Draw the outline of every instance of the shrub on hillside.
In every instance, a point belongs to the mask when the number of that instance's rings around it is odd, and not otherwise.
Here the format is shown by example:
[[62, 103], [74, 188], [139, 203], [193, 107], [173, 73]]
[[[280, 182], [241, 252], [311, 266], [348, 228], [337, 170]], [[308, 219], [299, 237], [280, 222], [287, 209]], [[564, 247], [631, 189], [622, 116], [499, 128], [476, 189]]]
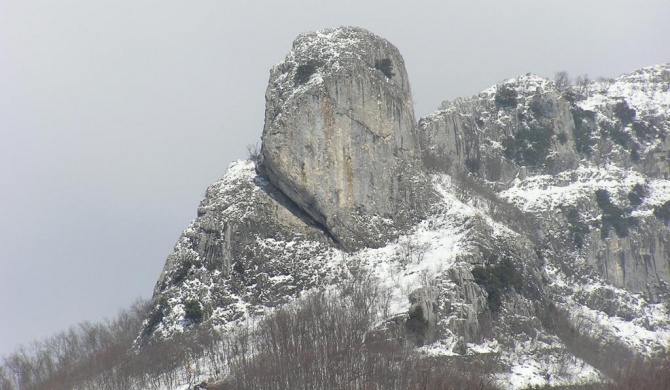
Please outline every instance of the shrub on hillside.
[[640, 121], [636, 121], [632, 123], [632, 128], [637, 137], [641, 139], [647, 140], [655, 135], [655, 129], [644, 122]]
[[429, 325], [428, 321], [424, 316], [422, 305], [418, 305], [409, 311], [409, 315], [407, 320], [405, 326], [409, 334], [416, 339], [417, 346], [423, 346], [425, 339], [426, 333], [428, 330]]
[[150, 313], [142, 331], [143, 335], [147, 335], [154, 331], [163, 320], [168, 310], [167, 303], [166, 299], [162, 299], [159, 304], [155, 305]]
[[595, 123], [596, 113], [593, 111], [583, 109], [579, 107], [573, 107], [571, 110], [575, 127], [574, 128], [575, 147], [578, 152], [588, 156], [592, 155], [592, 147], [596, 144], [596, 140], [592, 136], [592, 131]]
[[503, 150], [503, 154], [506, 158], [514, 160], [518, 165], [538, 166], [545, 162], [550, 153], [553, 130], [551, 126], [547, 125], [533, 128], [520, 130], [512, 137], [505, 138], [502, 142]]
[[513, 290], [521, 290], [523, 283], [523, 278], [521, 274], [515, 267], [509, 258], [505, 257], [495, 265], [489, 266], [475, 266], [472, 270], [472, 274], [476, 283], [484, 288], [487, 293], [487, 300], [490, 311], [495, 314], [499, 311], [502, 305], [502, 297], [504, 293]]
[[577, 209], [573, 208], [568, 209], [563, 211], [568, 223], [570, 235], [574, 245], [578, 248], [582, 248], [585, 242], [585, 238], [590, 231], [589, 225], [581, 221]]
[[555, 108], [550, 99], [544, 98], [540, 96], [534, 96], [529, 104], [529, 108], [536, 118], [552, 118], [555, 114]]
[[648, 190], [647, 186], [639, 183], [636, 183], [633, 187], [628, 194], [628, 198], [630, 202], [633, 207], [637, 207], [642, 204], [644, 199], [648, 194]]
[[203, 319], [204, 313], [201, 305], [198, 301], [194, 300], [188, 300], [184, 305], [185, 314], [184, 315], [185, 320], [189, 321], [191, 324], [195, 324], [200, 323]]
[[569, 91], [571, 87], [572, 83], [570, 79], [569, 74], [565, 71], [560, 71], [555, 73], [554, 82], [555, 87], [558, 92], [563, 93]]
[[381, 71], [387, 78], [391, 78], [396, 75], [393, 71], [393, 64], [391, 60], [387, 58], [381, 60], [377, 60], [375, 63], [375, 69]]
[[617, 102], [614, 108], [614, 113], [615, 117], [619, 119], [624, 126], [633, 123], [636, 115], [636, 111], [629, 107], [628, 103], [624, 100]]
[[517, 92], [514, 88], [506, 84], [502, 84], [497, 86], [494, 100], [497, 105], [501, 108], [516, 108], [518, 101], [518, 96]]
[[261, 148], [258, 141], [254, 144], [248, 144], [246, 148], [247, 148], [247, 158], [253, 162], [255, 163], [259, 162], [260, 157], [261, 153]]
[[613, 227], [618, 237], [627, 237], [629, 233], [630, 228], [637, 225], [637, 221], [634, 217], [630, 216], [629, 210], [626, 210], [612, 203], [609, 194], [606, 190], [600, 189], [595, 192], [597, 203], [602, 212], [601, 217], [601, 235], [604, 239], [607, 237], [611, 228]]
[[172, 272], [171, 279], [170, 283], [174, 285], [182, 282], [186, 279], [189, 274], [191, 270], [196, 264], [196, 260], [195, 256], [189, 254], [187, 255], [180, 255], [174, 262], [176, 265]]
[[632, 162], [639, 163], [641, 159], [641, 157], [639, 151], [639, 147], [637, 144], [633, 144], [631, 148], [629, 156], [630, 156]]
[[471, 173], [478, 173], [480, 169], [481, 165], [481, 163], [479, 159], [475, 158], [466, 158], [465, 163], [466, 170]]
[[309, 63], [298, 66], [294, 79], [295, 85], [301, 85], [305, 84], [309, 81], [311, 77], [316, 71], [316, 67], [313, 64]]
[[609, 138], [615, 143], [625, 148], [627, 148], [634, 143], [633, 139], [631, 135], [625, 131], [623, 126], [615, 123], [615, 125], [609, 122], [603, 121], [600, 123], [601, 135], [604, 138]]
[[665, 140], [666, 135], [664, 129], [665, 128], [664, 123], [667, 123], [667, 119], [662, 116], [652, 116], [654, 115], [642, 118], [638, 117], [632, 122], [632, 130], [640, 140], [649, 141], [658, 138]]
[[655, 208], [653, 212], [656, 217], [662, 220], [667, 225], [670, 221], [670, 201], [665, 201], [662, 205], [653, 207]]

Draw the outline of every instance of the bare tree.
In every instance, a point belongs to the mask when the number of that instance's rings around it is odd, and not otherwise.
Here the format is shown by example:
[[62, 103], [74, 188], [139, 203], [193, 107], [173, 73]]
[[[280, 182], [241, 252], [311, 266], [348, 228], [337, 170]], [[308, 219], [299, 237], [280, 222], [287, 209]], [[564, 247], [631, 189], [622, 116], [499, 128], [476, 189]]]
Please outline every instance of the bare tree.
[[423, 260], [428, 249], [428, 245], [423, 243], [419, 243], [416, 239], [408, 237], [399, 238], [396, 254], [400, 263], [403, 267], [413, 263], [421, 263]]
[[486, 375], [473, 376], [459, 372], [444, 361], [421, 358], [412, 350], [405, 348], [403, 343], [388, 329], [374, 327], [381, 313], [379, 293], [373, 278], [368, 278], [364, 272], [357, 272], [358, 280], [341, 290], [317, 292], [277, 311], [259, 322], [251, 334], [252, 358], [230, 360], [231, 374], [214, 389], [301, 389], [305, 388], [326, 389], [336, 388], [361, 389], [495, 389]]
[[259, 161], [261, 150], [260, 144], [257, 142], [254, 144], [249, 144], [246, 146], [248, 159], [254, 162], [255, 163]]
[[560, 71], [555, 73], [554, 81], [555, 83], [555, 87], [558, 91], [562, 93], [568, 91], [571, 87], [572, 82], [571, 81], [567, 72], [565, 71]]
[[586, 97], [588, 92], [588, 88], [591, 83], [591, 81], [587, 74], [585, 74], [577, 77], [576, 84], [577, 91], [579, 95], [584, 96]]

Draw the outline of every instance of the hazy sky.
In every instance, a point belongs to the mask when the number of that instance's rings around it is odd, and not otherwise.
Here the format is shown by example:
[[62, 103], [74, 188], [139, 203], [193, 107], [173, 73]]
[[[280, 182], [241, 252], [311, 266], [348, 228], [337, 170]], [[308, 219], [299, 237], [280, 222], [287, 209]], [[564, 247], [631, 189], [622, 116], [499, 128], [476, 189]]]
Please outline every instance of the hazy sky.
[[670, 61], [670, 1], [506, 0], [470, 1], [351, 1], [109, 0], [0, 0], [0, 355], [84, 320], [97, 321], [111, 316], [138, 297], [149, 297], [165, 260], [182, 230], [188, 225], [207, 186], [219, 178], [230, 161], [245, 157], [247, 145], [260, 139], [264, 115], [264, 94], [271, 66], [284, 58], [298, 33], [343, 25], [362, 26], [392, 41], [405, 57], [418, 117], [431, 113], [443, 100], [470, 95], [507, 78], [529, 72], [550, 77], [559, 69], [570, 73], [612, 77], [643, 66]]

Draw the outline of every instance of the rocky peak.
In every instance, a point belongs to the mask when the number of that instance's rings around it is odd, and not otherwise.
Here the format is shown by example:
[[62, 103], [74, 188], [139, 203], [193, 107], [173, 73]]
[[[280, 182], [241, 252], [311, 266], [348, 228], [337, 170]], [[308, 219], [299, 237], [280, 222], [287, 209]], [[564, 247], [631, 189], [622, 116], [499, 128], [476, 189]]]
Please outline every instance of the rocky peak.
[[361, 274], [378, 284], [386, 306], [380, 313], [381, 328], [406, 335], [405, 339], [432, 355], [466, 360], [494, 357], [511, 389], [538, 384], [556, 386], [603, 381], [612, 364], [632, 356], [647, 357], [667, 353], [670, 336], [668, 304], [670, 273], [670, 177], [669, 65], [649, 67], [618, 78], [562, 89], [555, 82], [532, 75], [519, 76], [487, 89], [477, 95], [447, 103], [415, 127], [410, 90], [402, 57], [389, 42], [359, 28], [342, 28], [299, 35], [286, 59], [270, 70], [261, 160], [234, 162], [221, 180], [209, 187], [192, 224], [182, 234], [156, 286], [152, 310], [145, 323], [139, 344], [209, 325], [226, 333], [250, 317], [260, 316], [309, 292], [362, 281]]
[[398, 50], [386, 40], [360, 28], [344, 27], [302, 34], [294, 41], [293, 48], [284, 61], [273, 67], [266, 95], [266, 110], [259, 170], [273, 184], [323, 227], [347, 250], [381, 245], [423, 214], [431, 194], [422, 167], [410, 88], [403, 59]]

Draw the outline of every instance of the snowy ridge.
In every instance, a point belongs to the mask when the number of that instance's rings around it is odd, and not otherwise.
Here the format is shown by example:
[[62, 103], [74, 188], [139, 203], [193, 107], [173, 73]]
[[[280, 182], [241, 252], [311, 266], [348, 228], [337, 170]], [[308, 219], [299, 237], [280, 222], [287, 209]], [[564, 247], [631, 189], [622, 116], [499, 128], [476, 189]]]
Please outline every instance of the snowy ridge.
[[598, 110], [623, 99], [635, 110], [642, 113], [667, 113], [670, 108], [670, 64], [660, 64], [643, 68], [619, 77], [613, 81], [599, 81], [591, 83], [588, 88], [587, 99], [579, 104], [583, 109]]
[[516, 179], [510, 188], [499, 193], [500, 197], [514, 204], [521, 209], [528, 212], [538, 212], [557, 209], [563, 206], [576, 206], [588, 199], [593, 198], [596, 191], [600, 189], [607, 191], [616, 203], [625, 203], [626, 196], [636, 184], [648, 186], [650, 192], [644, 198], [642, 204], [635, 209], [633, 216], [651, 216], [654, 207], [670, 200], [670, 181], [662, 179], [649, 180], [646, 176], [636, 171], [622, 169], [614, 165], [599, 167], [588, 165], [583, 165], [574, 170], [562, 172], [556, 175], [542, 175], [532, 176], [522, 180]]
[[[418, 349], [426, 356], [491, 360], [502, 369], [495, 376], [502, 387], [515, 390], [535, 386], [566, 386], [592, 384], [609, 379], [606, 364], [595, 355], [579, 349], [581, 344], [627, 359], [665, 355], [670, 348], [670, 308], [666, 301], [670, 235], [662, 213], [670, 211], [670, 167], [667, 162], [670, 101], [670, 64], [643, 68], [614, 80], [591, 81], [577, 97], [558, 91], [553, 81], [531, 74], [504, 81], [472, 97], [443, 103], [441, 109], [420, 121], [420, 132], [435, 128], [448, 134], [441, 139], [430, 133], [429, 142], [454, 142], [454, 153], [442, 156], [456, 169], [434, 169], [430, 176], [433, 190], [439, 195], [428, 216], [388, 245], [345, 253], [256, 172], [253, 161], [233, 162], [224, 177], [209, 188], [195, 219], [179, 240], [156, 287], [158, 321], [152, 332], [160, 337], [182, 332], [198, 323], [189, 312], [192, 301], [201, 303], [203, 322], [227, 332], [239, 322], [255, 319], [314, 290], [327, 289], [344, 281], [362, 267], [371, 271], [384, 291], [385, 306], [378, 326], [383, 329], [390, 322], [403, 324], [412, 308], [421, 305], [433, 328], [427, 343]], [[347, 72], [337, 64], [342, 56], [361, 56], [355, 29], [344, 28], [300, 35], [286, 60], [275, 66], [284, 103], [308, 89], [323, 87], [323, 66], [334, 72]], [[496, 291], [502, 296], [498, 307], [489, 298], [496, 292], [480, 275], [509, 260], [523, 280], [522, 285]], [[293, 79], [303, 59], [295, 57], [314, 46], [325, 60], [302, 86]], [[547, 157], [509, 153], [511, 140], [518, 149], [544, 147]], [[503, 105], [495, 99], [500, 86], [513, 90], [518, 96]], [[532, 137], [537, 133], [548, 134], [546, 144]], [[389, 224], [381, 216], [375, 225]]]
[[361, 42], [361, 38], [355, 29], [351, 28], [337, 28], [301, 34], [294, 42], [292, 52], [288, 55], [287, 60], [290, 61], [294, 59], [297, 53], [302, 53], [313, 50], [318, 50], [318, 57], [323, 58], [327, 61], [321, 65], [330, 69], [336, 72], [343, 70], [340, 61], [340, 57], [352, 57], [361, 58], [360, 50], [356, 50], [356, 46]]
[[509, 87], [515, 90], [520, 96], [531, 96], [537, 93], [541, 93], [554, 83], [545, 78], [534, 74], [528, 73], [528, 74], [508, 79], [504, 81], [499, 85], [492, 86], [485, 89], [475, 96], [482, 97], [493, 98], [495, 95], [500, 85]]

